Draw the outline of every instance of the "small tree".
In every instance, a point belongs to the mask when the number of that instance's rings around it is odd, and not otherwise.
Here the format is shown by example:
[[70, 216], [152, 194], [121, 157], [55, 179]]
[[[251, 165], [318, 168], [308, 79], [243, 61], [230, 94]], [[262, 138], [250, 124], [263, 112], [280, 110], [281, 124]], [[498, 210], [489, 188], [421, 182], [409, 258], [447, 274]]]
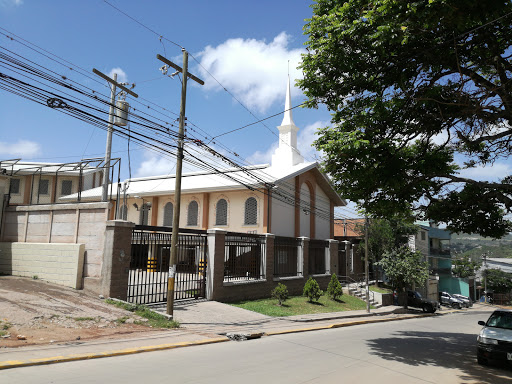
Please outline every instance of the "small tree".
[[453, 260], [453, 266], [452, 271], [455, 276], [462, 278], [466, 278], [472, 276], [474, 276], [476, 271], [480, 268], [482, 262], [474, 261], [472, 260], [469, 255], [464, 255], [459, 259]]
[[330, 298], [334, 300], [337, 300], [339, 296], [340, 297], [342, 296], [343, 292], [342, 286], [337, 277], [336, 274], [333, 273], [327, 289], [327, 293]]
[[[402, 246], [390, 252], [385, 253], [378, 264], [383, 268], [387, 276], [396, 288], [404, 291], [407, 286], [414, 284], [421, 285], [428, 279], [428, 264], [424, 259], [421, 253], [417, 251], [413, 251], [406, 246]], [[407, 300], [405, 300], [404, 307], [407, 308]]]
[[506, 272], [499, 269], [486, 269], [484, 272], [485, 277], [487, 280], [487, 288], [497, 293], [509, 293], [512, 289], [512, 274]]
[[317, 281], [314, 279], [310, 277], [305, 284], [303, 291], [303, 295], [308, 297], [308, 301], [310, 302], [317, 301], [323, 293], [320, 288]]
[[285, 284], [279, 283], [271, 292], [271, 297], [277, 299], [278, 301], [278, 305], [281, 306], [289, 297], [289, 293], [287, 288]]

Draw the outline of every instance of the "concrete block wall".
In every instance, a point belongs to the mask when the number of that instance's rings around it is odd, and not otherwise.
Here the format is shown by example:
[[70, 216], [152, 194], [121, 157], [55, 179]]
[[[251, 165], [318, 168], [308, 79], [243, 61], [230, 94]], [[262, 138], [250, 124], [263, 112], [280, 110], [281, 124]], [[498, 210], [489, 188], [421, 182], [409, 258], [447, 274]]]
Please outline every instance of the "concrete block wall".
[[[259, 280], [252, 280], [240, 282], [224, 282], [224, 261], [225, 249], [224, 247], [225, 231], [213, 229], [208, 231], [208, 251], [207, 280], [207, 299], [225, 302], [230, 302], [248, 299], [253, 299], [269, 297], [271, 292], [280, 282], [287, 286], [288, 290], [291, 295], [302, 295], [304, 285], [310, 276], [307, 274], [308, 268], [308, 238], [303, 238], [303, 244], [302, 248], [303, 254], [303, 276], [280, 278], [273, 276], [274, 260], [274, 236], [270, 234], [266, 234], [266, 259], [264, 260], [265, 270], [265, 277]], [[312, 276], [319, 284], [322, 290], [326, 290], [332, 275], [336, 270], [338, 247], [338, 242], [332, 239], [329, 243], [330, 274], [316, 275]]]
[[82, 289], [82, 279], [85, 247], [84, 244], [59, 244], [37, 243], [6, 243], [0, 243], [0, 273], [19, 276], [30, 277], [36, 277], [46, 281], [78, 289]]
[[1, 231], [0, 241], [7, 242], [85, 244], [83, 276], [89, 278], [100, 279], [105, 241], [105, 223], [107, 222], [110, 203], [106, 202], [82, 203], [17, 206], [7, 207], [5, 211]]

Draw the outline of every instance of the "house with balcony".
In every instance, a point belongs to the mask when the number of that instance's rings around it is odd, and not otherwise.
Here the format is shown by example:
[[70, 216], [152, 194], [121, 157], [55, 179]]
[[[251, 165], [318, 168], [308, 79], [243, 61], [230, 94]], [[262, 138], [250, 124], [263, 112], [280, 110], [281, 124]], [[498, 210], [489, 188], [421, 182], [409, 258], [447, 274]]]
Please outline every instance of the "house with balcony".
[[450, 249], [451, 233], [444, 229], [440, 228], [432, 222], [426, 221], [416, 222], [420, 228], [414, 239], [414, 249], [421, 252], [425, 257], [429, 266], [429, 279], [422, 292], [431, 298], [438, 301], [437, 292], [442, 291], [470, 296], [470, 287], [469, 280], [465, 278], [457, 278], [452, 275], [452, 257]]

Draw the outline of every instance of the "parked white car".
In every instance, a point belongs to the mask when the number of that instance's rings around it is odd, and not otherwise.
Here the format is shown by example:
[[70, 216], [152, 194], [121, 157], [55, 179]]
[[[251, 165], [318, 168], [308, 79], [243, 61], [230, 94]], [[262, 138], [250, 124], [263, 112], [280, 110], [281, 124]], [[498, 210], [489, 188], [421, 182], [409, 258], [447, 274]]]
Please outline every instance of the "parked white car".
[[460, 294], [452, 294], [452, 296], [456, 298], [462, 302], [464, 306], [468, 308], [473, 306], [473, 302], [470, 297], [465, 296]]
[[477, 339], [478, 344], [477, 349], [477, 359], [478, 363], [484, 365], [490, 363], [499, 363], [512, 367], [512, 310], [503, 309], [499, 309], [494, 311], [486, 322], [480, 320], [478, 324], [483, 326]]

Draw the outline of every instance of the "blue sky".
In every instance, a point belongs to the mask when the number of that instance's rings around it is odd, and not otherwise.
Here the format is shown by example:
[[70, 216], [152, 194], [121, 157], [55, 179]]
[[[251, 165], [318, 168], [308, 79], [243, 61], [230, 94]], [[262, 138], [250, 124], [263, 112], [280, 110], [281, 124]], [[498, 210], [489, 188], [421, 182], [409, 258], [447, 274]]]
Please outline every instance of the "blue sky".
[[[272, 2], [198, 1], [183, 7], [181, 2], [157, 1], [124, 1], [112, 0], [111, 3], [166, 38], [181, 45], [259, 119], [283, 111], [289, 59], [292, 80], [301, 74], [296, 70], [305, 39], [302, 33], [303, 20], [311, 15], [309, 2], [286, 1]], [[94, 67], [107, 74], [117, 67], [121, 80], [136, 84], [135, 90], [141, 97], [178, 114], [181, 87], [178, 80], [163, 76], [159, 69], [162, 63], [156, 59], [156, 54], [161, 54], [182, 65], [181, 48], [160, 38], [100, 0], [82, 1], [0, 0], [0, 25], [8, 31], [89, 71]], [[3, 91], [0, 95], [2, 103], [1, 123], [5, 130], [0, 143], [0, 158], [20, 156], [27, 160], [56, 161], [74, 161], [82, 157], [98, 156], [105, 152], [105, 133], [86, 124]], [[187, 103], [187, 119], [214, 136], [253, 122], [255, 118], [229, 94], [191, 58], [189, 66], [191, 72], [205, 80], [203, 88], [189, 81]], [[268, 151], [277, 141], [276, 133], [283, 116], [278, 116], [261, 124], [221, 137], [219, 141], [247, 159], [258, 162], [268, 159]], [[310, 147], [313, 128], [329, 121], [329, 114], [324, 110], [294, 109], [294, 118], [301, 131], [301, 147], [307, 158], [314, 159]], [[63, 68], [4, 36], [0, 36], [3, 46], [104, 93], [109, 90], [86, 78]], [[133, 174], [144, 175], [166, 167], [153, 154], [135, 148], [132, 154]], [[120, 154], [126, 151], [126, 142], [115, 138], [113, 151]], [[300, 104], [304, 98], [298, 89], [292, 89], [292, 105]]]
[[[190, 2], [164, 1], [107, 0], [145, 26], [138, 24], [102, 0], [75, 1], [63, 0], [0, 0], [0, 32], [16, 35], [90, 72], [94, 67], [109, 75], [116, 68], [121, 80], [136, 84], [134, 91], [140, 95], [139, 103], [129, 100], [130, 104], [167, 121], [174, 120], [179, 112], [181, 84], [178, 79], [164, 76], [159, 70], [163, 63], [155, 58], [160, 53], [181, 66], [182, 60], [180, 44], [191, 53], [189, 71], [206, 81], [204, 87], [189, 81], [186, 115], [189, 121], [212, 137], [283, 111], [288, 69], [293, 80], [301, 76], [297, 68], [306, 38], [302, 31], [305, 19], [311, 16], [310, 1], [285, 0], [277, 1], [260, 0], [256, 1], [201, 0]], [[52, 162], [70, 162], [85, 158], [104, 156], [106, 136], [104, 131], [51, 109], [0, 90], [0, 159], [21, 157], [25, 160]], [[277, 127], [283, 118], [281, 114], [269, 120], [218, 138], [216, 142], [234, 151], [251, 164], [267, 163], [277, 143]], [[330, 118], [327, 109], [310, 110], [295, 108], [293, 112], [295, 122], [299, 128], [299, 149], [307, 160], [314, 161], [317, 155], [311, 146], [316, 128], [327, 125]], [[173, 173], [174, 161], [132, 144], [130, 154], [132, 176], [146, 176]], [[2, 46], [105, 94], [109, 92], [106, 86], [65, 68], [0, 34]], [[466, 171], [476, 178], [495, 178], [511, 171], [509, 163], [497, 163], [491, 168]], [[128, 177], [127, 141], [114, 136], [112, 157], [122, 157], [122, 178]], [[299, 105], [305, 98], [295, 86], [292, 90], [292, 105]], [[354, 216], [353, 212], [343, 211], [340, 216]]]

